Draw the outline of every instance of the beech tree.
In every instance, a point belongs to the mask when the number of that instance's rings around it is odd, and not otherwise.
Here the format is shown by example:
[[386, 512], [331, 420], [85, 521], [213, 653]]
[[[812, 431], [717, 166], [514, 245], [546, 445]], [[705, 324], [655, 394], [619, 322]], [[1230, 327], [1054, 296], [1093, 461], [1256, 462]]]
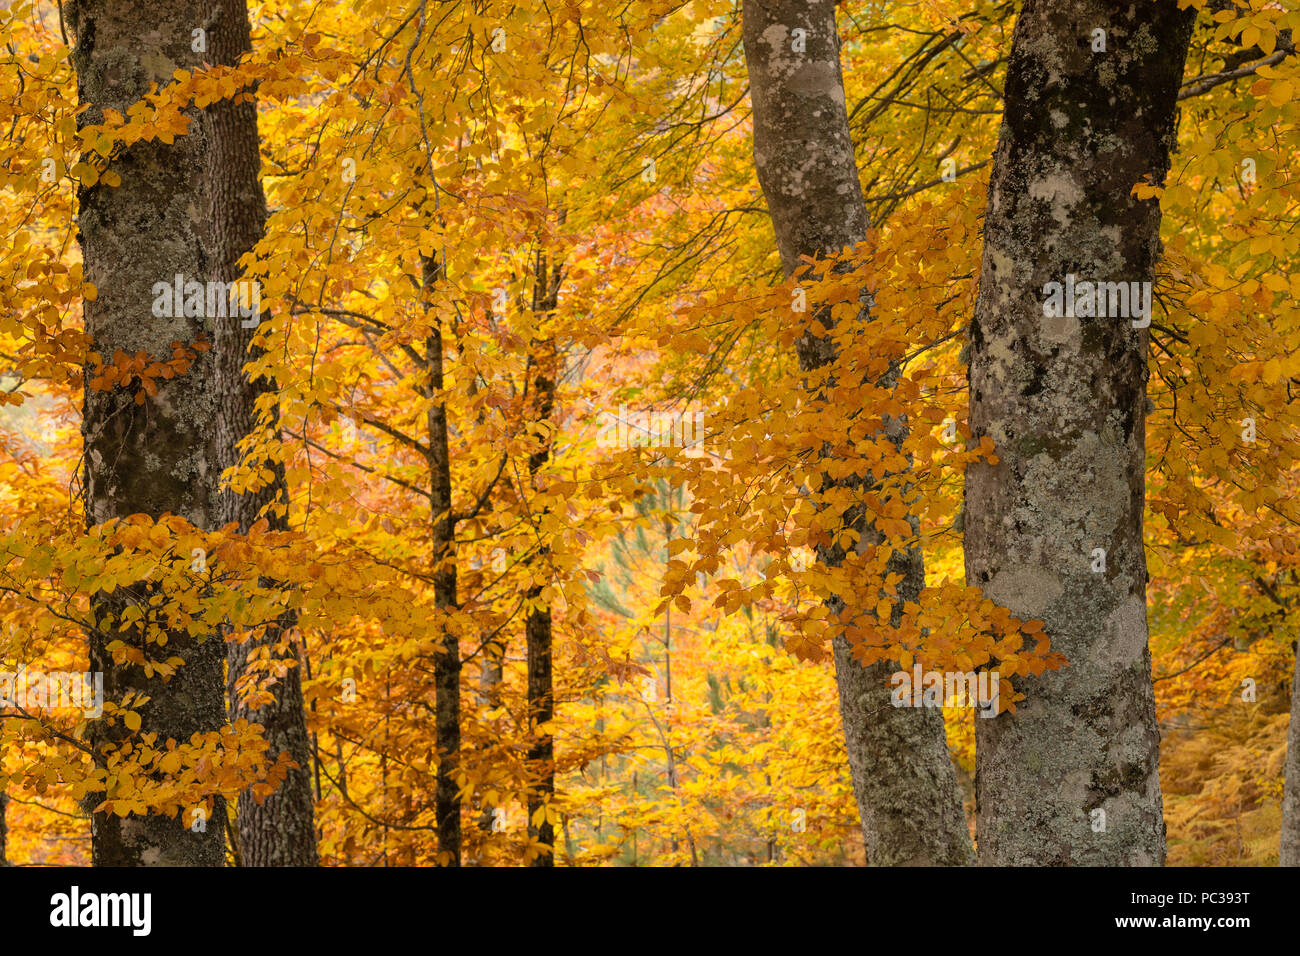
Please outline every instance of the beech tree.
[[[426, 417], [430, 479], [430, 573], [434, 587], [434, 607], [445, 615], [456, 609], [458, 602], [456, 535], [457, 517], [453, 509], [451, 466], [445, 389], [443, 320], [432, 298], [444, 271], [436, 256], [423, 258], [422, 274], [429, 328], [425, 341], [429, 405]], [[456, 776], [459, 765], [461, 742], [460, 711], [460, 685], [461, 663], [459, 637], [450, 625], [441, 634], [441, 646], [434, 656], [435, 690], [435, 731], [439, 760], [436, 773], [435, 808], [439, 855], [442, 865], [459, 867], [461, 862], [461, 801]]]
[[[543, 594], [549, 571], [549, 550], [540, 539], [529, 564], [535, 576], [526, 596], [529, 607], [525, 624], [528, 698], [528, 728], [532, 738], [528, 754], [530, 773], [536, 775], [536, 782], [530, 787], [527, 806], [530, 841], [535, 839], [542, 848], [529, 865], [542, 868], [554, 866], [554, 827], [548, 816], [555, 788], [554, 736], [545, 727], [555, 716], [553, 669], [553, 632], [552, 609]], [[563, 362], [552, 338], [537, 341], [529, 364], [534, 368], [531, 380], [532, 415], [538, 447], [528, 458], [529, 481], [534, 487], [523, 491], [535, 490], [550, 456], [554, 430], [555, 394]], [[556, 308], [563, 271], [559, 262], [548, 268], [548, 256], [539, 249], [534, 256], [531, 309], [543, 323]]]
[[1039, 618], [1069, 666], [1015, 683], [1029, 698], [1015, 713], [976, 722], [978, 847], [981, 865], [1161, 865], [1166, 853], [1158, 764], [1159, 740], [1147, 637], [1147, 573], [1143, 534], [1146, 394], [1150, 289], [1161, 253], [1159, 199], [1149, 193], [1163, 184], [1175, 144], [1176, 100], [1195, 15], [1172, 0], [1127, 5], [1091, 0], [1028, 0], [1016, 23], [1007, 71], [1003, 120], [990, 179], [979, 295], [969, 329], [971, 438], [992, 437], [998, 462], [973, 464], [966, 473], [964, 546], [967, 581], [1022, 618]]
[[1292, 693], [1285, 765], [1279, 864], [1288, 867], [1300, 866], [1300, 653], [1297, 653], [1295, 673], [1292, 683]]
[[[96, 363], [86, 366], [83, 414], [85, 509], [88, 527], [132, 515], [177, 515], [204, 530], [217, 522], [216, 471], [206, 452], [218, 418], [215, 366], [208, 348], [215, 330], [200, 316], [153, 314], [154, 285], [180, 275], [185, 283], [205, 281], [207, 218], [204, 183], [207, 148], [202, 124], [191, 110], [188, 132], [169, 141], [144, 139], [123, 149], [114, 161], [118, 183], [102, 181], [79, 189], [78, 235], [88, 280], [98, 293], [85, 303], [85, 328], [102, 363], [119, 354], [166, 361], [178, 350], [190, 360], [185, 374], [155, 379], [152, 395], [139, 377], [106, 385]], [[217, 632], [194, 636], [185, 629], [171, 628], [162, 647], [139, 615], [158, 587], [145, 583], [137, 590], [97, 591], [91, 598], [90, 665], [103, 674], [106, 701], [146, 698], [135, 720], [105, 718], [91, 723], [88, 734], [96, 762], [105, 769], [116, 745], [136, 729], [183, 742], [225, 724], [223, 644]], [[199, 69], [205, 57], [194, 31], [203, 29], [208, 8], [197, 0], [165, 0], [147, 6], [125, 0], [79, 0], [65, 8], [75, 43], [72, 55], [80, 105], [79, 128], [104, 122], [107, 109], [123, 116], [153, 85], [170, 83], [177, 68]], [[224, 801], [219, 797], [176, 813], [95, 813], [92, 828], [92, 855], [95, 866], [221, 866], [225, 855]], [[185, 661], [168, 680], [146, 663], [175, 656]], [[116, 658], [111, 646], [120, 642], [141, 652], [138, 660]]]
[[[787, 278], [804, 268], [803, 258], [822, 259], [836, 256], [865, 241], [869, 224], [850, 137], [839, 56], [839, 41], [833, 0], [746, 0], [743, 9], [743, 39], [753, 105], [753, 155]], [[844, 734], [869, 864], [880, 865], [951, 865], [971, 862], [971, 845], [938, 710], [891, 707], [889, 677], [896, 665], [886, 660], [865, 667], [853, 658], [846, 636], [834, 637], [835, 669]], [[918, 549], [895, 552], [889, 570], [902, 575], [898, 603], [915, 599], [924, 585], [923, 557]], [[830, 332], [802, 335], [796, 345], [800, 367], [808, 373], [833, 362], [835, 347]], [[852, 524], [866, 541], [881, 539], [861, 512]], [[845, 555], [837, 545], [818, 549], [819, 558], [834, 567]], [[870, 322], [869, 297], [864, 292], [858, 323]], [[828, 308], [817, 317], [828, 330], [834, 325]], [[905, 424], [896, 420], [890, 425], [900, 440]], [[870, 476], [860, 475], [848, 484], [871, 484]], [[838, 610], [854, 596], [840, 596]]]
[[[244, 719], [261, 724], [274, 754], [287, 753], [297, 765], [271, 795], [260, 800], [246, 790], [237, 801], [239, 862], [247, 866], [312, 866], [318, 863], [311, 782], [308, 770], [312, 756], [305, 724], [301, 674], [294, 646], [289, 643], [297, 623], [295, 611], [286, 608], [277, 621], [253, 638], [227, 644], [229, 708], [232, 721]], [[228, 286], [235, 282], [237, 294], [248, 298], [239, 261], [264, 235], [267, 213], [261, 182], [256, 99], [243, 87], [235, 97], [221, 99], [204, 110], [209, 152], [207, 169], [212, 235], [211, 278]], [[255, 339], [261, 316], [254, 319], [231, 318], [217, 322], [214, 332], [216, 416], [211, 455], [220, 472], [241, 464], [243, 443], [259, 433], [258, 399], [275, 394], [274, 383], [264, 376], [245, 373], [244, 365], [265, 355]], [[217, 498], [217, 524], [235, 523], [242, 534], [263, 517], [272, 530], [288, 531], [288, 493], [283, 462], [277, 458], [257, 464], [271, 473], [270, 481], [242, 492], [224, 487]], [[217, 0], [208, 23], [209, 61], [219, 66], [235, 66], [252, 48], [247, 8], [243, 0]], [[248, 704], [240, 678], [255, 680], [260, 674], [248, 667], [250, 655], [263, 648], [287, 667], [271, 689], [271, 700], [262, 707]], [[264, 429], [278, 438], [279, 402], [272, 402]]]

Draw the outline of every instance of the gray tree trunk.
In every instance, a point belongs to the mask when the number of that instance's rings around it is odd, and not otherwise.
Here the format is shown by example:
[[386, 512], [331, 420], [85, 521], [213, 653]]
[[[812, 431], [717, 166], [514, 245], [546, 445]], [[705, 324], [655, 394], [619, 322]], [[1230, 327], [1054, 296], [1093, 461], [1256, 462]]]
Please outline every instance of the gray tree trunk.
[[[1129, 4], [1089, 0], [1027, 0], [1015, 28], [1006, 82], [1004, 117], [990, 182], [979, 296], [970, 330], [970, 418], [973, 442], [991, 436], [1000, 462], [969, 467], [965, 492], [966, 580], [1025, 620], [1039, 618], [1069, 666], [1016, 684], [1028, 697], [1016, 714], [977, 720], [977, 838], [981, 865], [1162, 865], [1165, 846], [1145, 598], [1147, 575], [1143, 545], [1145, 396], [1148, 334], [1127, 317], [1046, 316], [1045, 284], [1069, 281], [1150, 282], [1160, 253], [1158, 199], [1138, 200], [1129, 193], [1146, 176], [1162, 184], [1175, 142], [1176, 98], [1195, 15], [1170, 0]], [[1104, 31], [1105, 52], [1093, 51], [1098, 30]]]
[[[201, 283], [207, 275], [206, 238], [207, 203], [203, 194], [206, 147], [201, 124], [194, 118], [189, 132], [168, 145], [156, 140], [135, 143], [112, 163], [122, 182], [116, 189], [100, 184], [78, 189], [79, 237], [87, 279], [98, 287], [98, 297], [84, 305], [85, 326], [95, 350], [108, 362], [117, 350], [168, 361], [174, 341], [189, 344], [214, 334], [201, 317], [158, 318], [152, 314], [154, 283], [171, 282], [176, 274]], [[203, 529], [213, 527], [215, 470], [205, 451], [217, 417], [212, 355], [204, 352], [184, 375], [157, 381], [157, 393], [137, 405], [138, 382], [104, 391], [90, 388], [91, 368], [86, 368], [83, 418], [85, 507], [88, 526], [134, 514], [182, 516]], [[184, 631], [170, 632], [167, 646], [145, 645], [139, 626], [120, 631], [114, 621], [130, 603], [147, 599], [157, 588], [147, 585], [92, 595], [90, 609], [98, 626], [89, 633], [91, 669], [103, 672], [105, 700], [116, 701], [132, 690], [152, 698], [140, 709], [143, 732], [187, 742], [193, 734], [218, 731], [225, 722], [223, 666], [224, 644], [216, 634], [197, 640]], [[78, 0], [64, 8], [76, 40], [71, 58], [77, 74], [80, 128], [101, 122], [105, 107], [125, 114], [154, 84], [170, 84], [175, 69], [200, 69], [205, 55], [192, 49], [192, 31], [204, 25], [205, 5], [198, 0], [159, 0], [146, 4], [123, 0]], [[92, 860], [96, 866], [221, 866], [224, 862], [225, 806], [218, 798], [200, 826], [191, 807], [176, 816], [94, 814], [92, 821]], [[167, 683], [132, 664], [116, 665], [106, 646], [118, 638], [142, 647], [151, 659], [179, 656], [186, 662]], [[87, 735], [99, 766], [128, 734], [120, 721], [114, 727], [92, 722]]]
[[[481, 710], [493, 710], [499, 705], [504, 674], [503, 670], [507, 647], [506, 642], [498, 638], [487, 641], [484, 645], [480, 654], [481, 668], [476, 696], [476, 705]], [[483, 805], [479, 813], [477, 827], [480, 833], [492, 834], [495, 817], [495, 808]]]
[[[275, 700], [256, 710], [240, 702], [235, 689], [253, 650], [276, 645], [298, 625], [295, 612], [287, 611], [255, 640], [226, 645], [231, 721], [244, 719], [264, 725], [271, 759], [286, 751], [297, 765], [274, 793], [259, 804], [248, 791], [240, 796], [237, 807], [238, 859], [243, 866], [316, 866], [318, 859], [310, 774], [312, 754], [306, 729], [300, 668], [293, 665], [271, 690]], [[264, 235], [267, 212], [261, 182], [256, 103], [250, 99], [237, 104], [228, 99], [212, 104], [204, 113], [209, 144], [208, 181], [212, 226], [211, 278], [227, 283], [241, 278], [238, 262]], [[250, 382], [242, 367], [263, 353], [253, 342], [257, 328], [245, 328], [242, 319], [218, 321], [215, 333], [217, 416], [212, 455], [218, 472], [238, 464], [241, 456], [238, 443], [257, 429], [257, 400], [276, 388], [266, 377]], [[245, 534], [267, 505], [276, 505], [265, 514], [272, 530], [288, 530], [288, 494], [283, 462], [265, 462], [274, 477], [261, 489], [240, 495], [225, 488], [218, 496], [218, 524], [236, 523]], [[214, 0], [211, 10], [208, 45], [211, 62], [219, 66], [235, 65], [251, 48], [250, 25], [244, 0]], [[280, 648], [277, 656], [294, 660], [293, 652]], [[278, 428], [278, 408], [269, 427]]]
[[1288, 733], [1282, 813], [1279, 866], [1300, 867], [1300, 643], [1297, 650]]
[[[833, 0], [744, 0], [743, 38], [753, 105], [755, 163], [771, 216], [786, 276], [802, 266], [801, 256], [824, 258], [865, 240], [869, 226], [848, 126]], [[869, 865], [962, 865], [972, 862], [971, 844], [939, 709], [891, 707], [888, 662], [864, 668], [852, 659], [848, 642], [841, 636], [833, 642], [841, 716]], [[905, 575], [898, 592], [901, 600], [914, 599], [924, 584], [922, 555], [916, 551], [897, 554], [891, 569]], [[801, 367], [808, 372], [835, 360], [831, 338], [806, 335], [796, 344]], [[861, 513], [851, 521], [868, 542], [881, 538]], [[839, 550], [819, 549], [820, 560], [836, 566], [844, 559]], [[901, 441], [903, 424], [891, 425], [891, 437]], [[866, 295], [859, 322], [870, 320]], [[829, 328], [830, 314], [824, 309], [820, 321]]]

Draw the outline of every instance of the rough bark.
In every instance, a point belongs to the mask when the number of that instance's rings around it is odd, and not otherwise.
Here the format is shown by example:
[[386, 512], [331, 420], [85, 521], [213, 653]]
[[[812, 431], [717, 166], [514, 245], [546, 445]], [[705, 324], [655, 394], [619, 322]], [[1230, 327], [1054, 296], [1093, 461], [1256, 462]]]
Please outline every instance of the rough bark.
[[1300, 643], [1297, 649], [1288, 734], [1282, 812], [1279, 865], [1289, 867], [1300, 867]]
[[[434, 257], [423, 260], [423, 283], [431, 321], [426, 347], [431, 401], [426, 420], [429, 444], [431, 520], [430, 555], [436, 608], [442, 613], [454, 612], [458, 602], [455, 539], [456, 518], [452, 508], [452, 486], [446, 405], [444, 395], [444, 348], [441, 320], [428, 298], [442, 276], [441, 265]], [[450, 626], [442, 633], [442, 648], [434, 657], [435, 685], [435, 734], [439, 760], [435, 785], [435, 817], [443, 866], [461, 866], [461, 803], [456, 779], [459, 767], [461, 740], [460, 717], [460, 684], [461, 662], [458, 636]]]
[[[753, 105], [755, 163], [771, 216], [786, 276], [802, 266], [801, 255], [824, 259], [865, 240], [868, 224], [847, 118], [833, 0], [745, 0], [743, 34]], [[834, 650], [841, 715], [867, 855], [870, 865], [958, 865], [972, 862], [971, 844], [939, 709], [891, 707], [888, 677], [894, 668], [887, 662], [865, 668], [853, 660], [847, 640], [837, 637]], [[923, 585], [923, 563], [919, 551], [898, 553], [891, 569], [905, 575], [898, 592], [901, 600], [914, 599]], [[797, 342], [798, 359], [805, 372], [825, 366], [836, 358], [831, 338], [805, 335]], [[846, 518], [867, 541], [881, 539], [859, 510]], [[842, 562], [843, 552], [820, 547], [819, 559], [834, 566]], [[864, 291], [860, 322], [870, 321], [869, 298]], [[893, 422], [890, 436], [901, 441], [903, 423]], [[822, 325], [831, 325], [830, 314], [821, 314]]]
[[[990, 182], [980, 289], [970, 332], [970, 418], [973, 441], [992, 437], [1000, 461], [968, 469], [965, 494], [966, 580], [1024, 619], [1039, 618], [1069, 666], [1016, 684], [1028, 697], [1016, 714], [977, 720], [977, 838], [981, 865], [1161, 865], [1165, 856], [1156, 723], [1145, 606], [1147, 575], [1143, 545], [1145, 394], [1148, 334], [1129, 318], [1047, 317], [1044, 308], [1047, 283], [1079, 281], [1150, 282], [1160, 253], [1158, 199], [1137, 200], [1130, 189], [1145, 177], [1163, 183], [1175, 142], [1176, 98], [1194, 18], [1173, 2], [1117, 3], [1100, 0], [1027, 0], [1015, 28], [1006, 82], [1004, 117]], [[1094, 52], [1092, 37], [1104, 29], [1106, 52]]]
[[[543, 584], [535, 584], [527, 590], [526, 600], [529, 608], [526, 624], [528, 707], [530, 743], [528, 754], [530, 773], [538, 778], [528, 789], [528, 835], [548, 849], [531, 860], [532, 867], [552, 867], [554, 863], [554, 827], [547, 819], [538, 825], [532, 816], [551, 801], [555, 787], [554, 743], [551, 734], [538, 732], [537, 727], [554, 719], [552, 660], [552, 613], [550, 605], [542, 601]], [[545, 428], [552, 424], [559, 359], [553, 341], [547, 340], [537, 345], [532, 386], [532, 419]], [[553, 311], [557, 305], [560, 274], [558, 267], [552, 272], [546, 268], [546, 257], [538, 253], [534, 273], [533, 312], [543, 314]], [[549, 460], [551, 443], [550, 431], [542, 431], [539, 436], [542, 445], [529, 456], [529, 475], [536, 489], [539, 473]], [[531, 562], [535, 568], [549, 565], [549, 548], [540, 544]]]
[[[84, 321], [95, 351], [109, 362], [116, 351], [169, 359], [173, 342], [190, 343], [213, 334], [203, 318], [158, 318], [152, 315], [153, 285], [180, 274], [201, 282], [208, 271], [204, 243], [207, 204], [203, 197], [204, 137], [201, 124], [192, 120], [189, 132], [168, 145], [158, 141], [136, 142], [112, 162], [122, 184], [79, 187], [79, 237], [87, 279], [99, 289], [97, 298], [84, 302]], [[203, 529], [213, 526], [215, 471], [205, 452], [215, 420], [215, 391], [211, 355], [204, 352], [185, 375], [159, 380], [157, 394], [136, 405], [138, 385], [116, 386], [110, 392], [90, 388], [91, 366], [86, 369], [83, 417], [85, 509], [88, 527], [133, 514], [182, 516]], [[205, 10], [200, 0], [160, 0], [146, 5], [122, 0], [79, 0], [64, 7], [75, 41], [72, 58], [77, 75], [80, 127], [100, 123], [107, 107], [123, 114], [155, 84], [170, 83], [174, 70], [201, 68], [203, 55], [191, 49], [192, 31], [202, 26]], [[141, 629], [94, 629], [89, 632], [91, 670], [103, 672], [105, 700], [115, 701], [134, 690], [152, 698], [140, 709], [143, 732], [187, 742], [194, 733], [218, 731], [225, 722], [221, 639], [215, 634], [196, 640], [183, 631], [171, 632], [166, 647], [144, 647], [149, 658], [180, 656], [186, 662], [167, 683], [132, 664], [115, 665], [106, 645], [117, 638], [143, 647]], [[94, 814], [92, 821], [92, 861], [97, 866], [181, 865], [218, 867], [224, 863], [224, 804], [218, 799], [205, 826], [192, 829], [193, 807], [176, 816]], [[154, 585], [92, 595], [89, 609], [97, 623], [121, 613], [132, 598], [157, 593]], [[99, 765], [128, 732], [99, 720], [87, 730]]]
[[[230, 717], [262, 724], [271, 759], [286, 751], [297, 765], [275, 792], [259, 804], [247, 790], [238, 800], [237, 824], [241, 866], [314, 866], [319, 864], [309, 771], [311, 752], [306, 728], [300, 671], [294, 650], [279, 646], [297, 625], [296, 614], [290, 609], [256, 638], [226, 645]], [[204, 111], [209, 145], [208, 184], [212, 224], [211, 278], [228, 283], [242, 278], [239, 261], [264, 235], [267, 212], [261, 181], [256, 102], [250, 96], [242, 102], [222, 99]], [[218, 473], [240, 463], [240, 442], [257, 430], [257, 399], [276, 390], [274, 383], [265, 377], [251, 382], [243, 366], [264, 354], [253, 342], [257, 328], [246, 328], [239, 318], [217, 322], [214, 350], [217, 408], [213, 453]], [[288, 493], [283, 463], [277, 460], [265, 462], [273, 477], [262, 488], [238, 495], [228, 488], [218, 491], [218, 524], [236, 523], [245, 534], [263, 512], [272, 530], [288, 530]], [[213, 65], [234, 66], [251, 48], [251, 32], [245, 0], [216, 0], [209, 8], [208, 50]], [[245, 673], [250, 654], [267, 645], [276, 657], [293, 663], [271, 690], [274, 700], [258, 709], [239, 701], [235, 685]], [[278, 405], [269, 427], [278, 430]]]

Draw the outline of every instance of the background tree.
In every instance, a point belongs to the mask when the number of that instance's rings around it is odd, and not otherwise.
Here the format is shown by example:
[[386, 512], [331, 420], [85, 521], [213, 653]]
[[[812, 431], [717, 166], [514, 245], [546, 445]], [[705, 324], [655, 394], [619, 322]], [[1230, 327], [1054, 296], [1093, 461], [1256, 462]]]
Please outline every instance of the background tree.
[[[555, 811], [549, 806], [555, 791], [554, 741], [549, 725], [555, 715], [553, 668], [553, 623], [551, 606], [545, 595], [545, 583], [549, 575], [549, 550], [540, 539], [529, 563], [536, 582], [527, 591], [528, 610], [525, 628], [526, 632], [529, 730], [534, 737], [528, 756], [533, 771], [539, 779], [531, 790], [527, 806], [530, 840], [535, 838], [542, 848], [531, 864], [536, 867], [554, 866], [555, 829], [549, 815]], [[549, 459], [554, 432], [555, 394], [563, 363], [552, 339], [544, 338], [536, 342], [531, 383], [531, 411], [538, 447], [528, 458], [528, 481], [535, 486]], [[550, 258], [539, 249], [534, 258], [531, 308], [540, 323], [546, 323], [557, 306], [563, 270], [558, 262], [551, 268]]]

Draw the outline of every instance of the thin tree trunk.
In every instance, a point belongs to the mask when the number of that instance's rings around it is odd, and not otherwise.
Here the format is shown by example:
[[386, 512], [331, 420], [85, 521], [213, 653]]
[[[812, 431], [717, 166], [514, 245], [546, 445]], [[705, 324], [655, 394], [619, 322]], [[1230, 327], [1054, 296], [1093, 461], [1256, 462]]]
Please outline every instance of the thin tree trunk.
[[[499, 706], [504, 672], [503, 667], [507, 646], [504, 640], [498, 637], [487, 641], [481, 651], [481, 667], [476, 702], [480, 710], [492, 710]], [[480, 833], [492, 833], [497, 809], [484, 805], [480, 810], [477, 826]]]
[[[133, 143], [112, 163], [121, 185], [80, 186], [78, 233], [87, 279], [99, 289], [97, 298], [84, 302], [84, 320], [95, 350], [107, 363], [118, 350], [168, 361], [175, 342], [191, 344], [214, 331], [202, 318], [152, 316], [153, 286], [182, 274], [188, 282], [206, 279], [206, 201], [202, 193], [206, 147], [198, 118], [169, 145], [156, 140]], [[86, 367], [83, 422], [85, 507], [88, 527], [133, 514], [178, 515], [205, 529], [215, 524], [214, 466], [205, 453], [216, 416], [214, 362], [204, 351], [184, 375], [156, 380], [157, 392], [137, 405], [138, 382], [102, 390], [92, 388], [93, 367]], [[105, 700], [116, 701], [132, 691], [152, 698], [140, 708], [143, 732], [187, 742], [193, 734], [219, 731], [225, 722], [222, 640], [214, 633], [197, 640], [184, 630], [170, 631], [165, 648], [145, 644], [141, 626], [118, 630], [116, 621], [134, 598], [127, 588], [91, 596], [90, 610], [97, 625], [89, 634], [91, 670], [104, 673]], [[146, 5], [128, 0], [78, 0], [64, 8], [76, 40], [72, 55], [80, 101], [79, 128], [100, 123], [107, 107], [124, 114], [153, 84], [168, 85], [175, 69], [200, 69], [205, 55], [192, 49], [192, 31], [203, 26], [205, 7], [201, 0], [160, 0]], [[176, 816], [93, 814], [91, 859], [96, 866], [221, 866], [224, 861], [225, 806], [219, 798], [202, 807], [187, 807]], [[143, 649], [151, 660], [177, 655], [186, 662], [167, 683], [132, 663], [116, 664], [107, 646], [118, 639]], [[130, 735], [121, 722], [95, 721], [87, 732], [98, 765], [105, 768], [109, 753]], [[133, 593], [157, 594], [157, 586], [143, 585]]]
[[[1054, 646], [1070, 661], [1067, 668], [1015, 683], [1028, 697], [1015, 714], [976, 721], [979, 860], [990, 865], [1163, 865], [1165, 855], [1156, 720], [1146, 622], [1146, 568], [1142, 527], [1145, 486], [1145, 391], [1148, 335], [1140, 320], [1052, 315], [1050, 283], [1151, 281], [1160, 252], [1158, 199], [1138, 200], [1130, 191], [1142, 179], [1163, 183], [1175, 139], [1175, 105], [1195, 14], [1168, 0], [1130, 4], [1087, 0], [1027, 0], [1015, 28], [1007, 75], [1004, 117], [990, 182], [980, 289], [970, 333], [970, 417], [973, 442], [989, 435], [997, 446], [998, 463], [970, 466], [965, 487], [965, 556], [967, 581], [1024, 619], [1043, 619]], [[1104, 32], [1105, 52], [1094, 51], [1099, 30]]]
[[7, 809], [9, 801], [8, 795], [0, 791], [0, 866], [5, 866], [9, 865], [7, 857]]
[[[507, 633], [502, 628], [500, 633], [488, 639], [481, 649], [480, 658], [480, 670], [476, 695], [476, 705], [480, 712], [494, 710], [500, 706], [502, 685], [504, 678], [504, 664], [507, 651]], [[498, 808], [483, 805], [479, 813], [477, 826], [480, 833], [492, 833]], [[476, 382], [470, 382], [467, 387], [471, 398], [478, 392]], [[494, 556], [489, 566], [490, 575], [499, 574]], [[480, 412], [477, 424], [482, 425], [485, 416]]]
[[[431, 557], [435, 607], [448, 616], [457, 606], [457, 573], [455, 547], [455, 517], [452, 507], [451, 468], [444, 386], [443, 326], [430, 300], [432, 291], [443, 275], [437, 258], [425, 258], [422, 267], [426, 306], [430, 314], [430, 330], [426, 342], [431, 402], [427, 417], [430, 453]], [[458, 637], [449, 625], [442, 634], [442, 648], [435, 656], [435, 734], [439, 760], [435, 786], [435, 816], [443, 865], [459, 867], [461, 863], [461, 804], [457, 779], [460, 755], [460, 682], [461, 662]]]
[[[237, 815], [241, 865], [250, 866], [314, 866], [319, 864], [309, 769], [312, 754], [306, 729], [301, 676], [295, 651], [279, 647], [273, 654], [292, 664], [271, 690], [275, 699], [261, 708], [250, 708], [239, 700], [235, 686], [246, 671], [248, 658], [257, 648], [278, 646], [297, 627], [296, 613], [288, 609], [256, 639], [227, 645], [230, 720], [246, 719], [264, 725], [272, 759], [286, 751], [297, 765], [276, 791], [259, 804], [247, 790], [238, 800]], [[205, 110], [210, 153], [208, 168], [213, 235], [212, 278], [228, 284], [242, 277], [238, 262], [264, 235], [267, 213], [261, 182], [256, 102], [250, 96], [243, 102], [222, 99]], [[257, 430], [257, 400], [276, 389], [267, 377], [251, 382], [242, 367], [263, 354], [261, 347], [252, 345], [257, 328], [245, 328], [242, 319], [219, 320], [215, 335], [217, 418], [213, 454], [219, 472], [240, 463], [239, 442]], [[218, 492], [218, 524], [236, 523], [245, 534], [264, 510], [271, 530], [288, 531], [288, 490], [282, 461], [265, 462], [273, 477], [263, 488], [240, 495], [228, 489]], [[214, 0], [208, 39], [210, 61], [219, 66], [234, 66], [251, 48], [250, 24], [244, 0]], [[278, 431], [278, 403], [269, 428]]]
[[[528, 701], [530, 745], [528, 755], [530, 775], [537, 774], [537, 782], [528, 787], [528, 831], [531, 840], [536, 840], [548, 849], [531, 860], [530, 867], [554, 867], [554, 827], [547, 818], [538, 824], [533, 816], [549, 805], [554, 793], [555, 764], [553, 736], [537, 729], [554, 718], [552, 659], [552, 609], [542, 598], [544, 584], [531, 585], [527, 593], [527, 602], [530, 608], [526, 623]], [[553, 341], [548, 339], [537, 344], [533, 385], [533, 420], [543, 427], [539, 435], [540, 447], [529, 456], [529, 477], [536, 490], [539, 473], [549, 461], [559, 358]], [[559, 267], [548, 271], [546, 256], [539, 252], [536, 257], [534, 271], [533, 312], [543, 316], [556, 309], [561, 275]], [[549, 548], [540, 543], [531, 564], [548, 576]], [[533, 518], [540, 522], [541, 514]]]
[[1300, 867], [1300, 643], [1297, 647], [1295, 672], [1293, 678], [1292, 697], [1288, 735], [1283, 797], [1279, 865], [1289, 867]]
[[[786, 276], [804, 265], [800, 257], [825, 258], [865, 240], [868, 224], [847, 118], [833, 0], [744, 0], [743, 38], [753, 101], [755, 164], [767, 200]], [[891, 707], [889, 677], [894, 667], [887, 662], [865, 667], [853, 660], [847, 640], [840, 635], [833, 645], [842, 722], [869, 865], [963, 865], [973, 860], [970, 839], [939, 709]], [[889, 569], [905, 576], [898, 590], [900, 601], [914, 600], [924, 584], [922, 555], [916, 550], [896, 554]], [[799, 363], [806, 372], [822, 367], [836, 359], [832, 338], [804, 335], [797, 343]], [[861, 512], [847, 517], [866, 542], [880, 541], [880, 535]], [[821, 547], [818, 557], [833, 567], [843, 562], [843, 552]], [[893, 422], [890, 438], [902, 442], [903, 423]], [[859, 322], [870, 319], [865, 293]], [[817, 317], [829, 328], [829, 309]]]

